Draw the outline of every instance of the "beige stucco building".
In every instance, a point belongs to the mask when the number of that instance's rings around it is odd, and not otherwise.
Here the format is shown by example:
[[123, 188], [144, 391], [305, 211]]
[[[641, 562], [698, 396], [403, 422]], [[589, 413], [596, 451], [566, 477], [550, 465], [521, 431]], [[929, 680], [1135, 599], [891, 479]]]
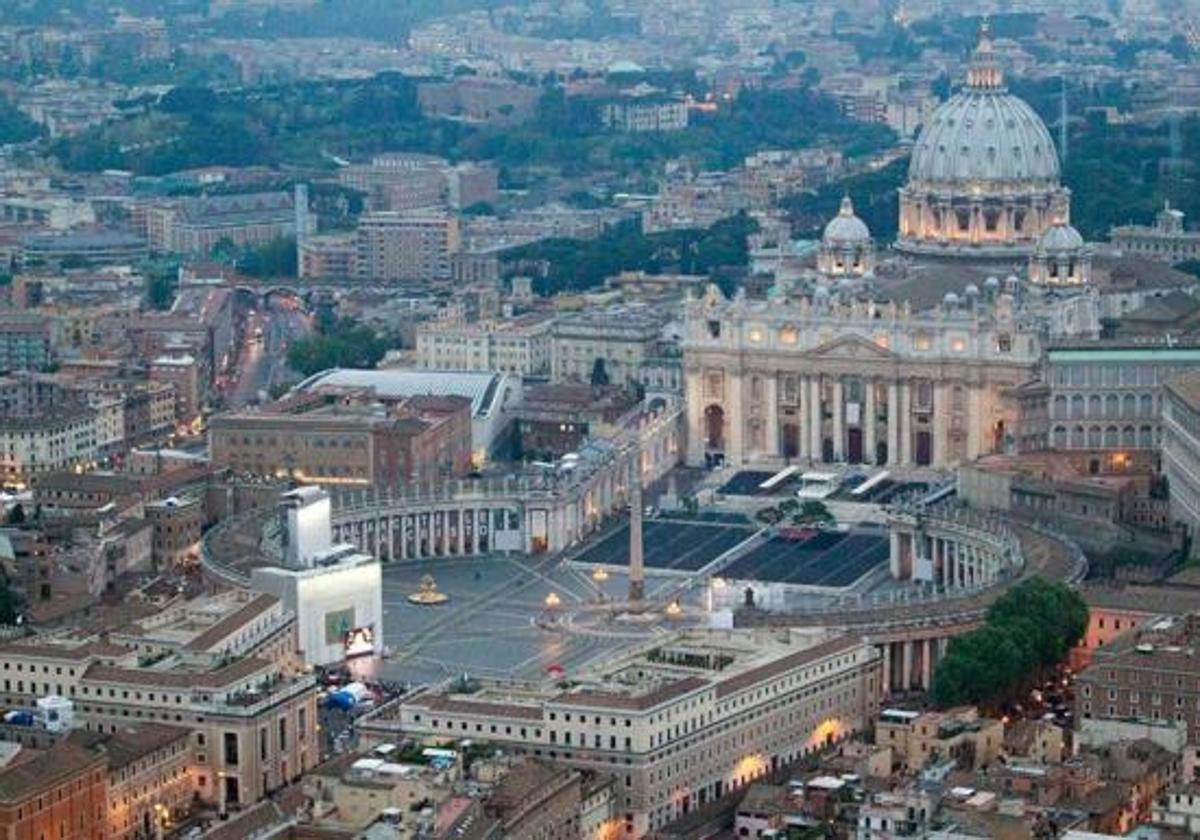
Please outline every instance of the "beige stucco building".
[[434, 740], [456, 741], [465, 738], [509, 747], [517, 752], [616, 777], [614, 813], [626, 837], [640, 838], [688, 812], [747, 785], [771, 771], [862, 729], [876, 715], [881, 691], [880, 655], [870, 643], [858, 637], [805, 638], [799, 632], [786, 642], [778, 636], [744, 631], [686, 633], [628, 652], [573, 677], [574, 689], [503, 683], [486, 685], [471, 693], [458, 693], [451, 684], [423, 689], [357, 727], [363, 739], [389, 741], [397, 731]]

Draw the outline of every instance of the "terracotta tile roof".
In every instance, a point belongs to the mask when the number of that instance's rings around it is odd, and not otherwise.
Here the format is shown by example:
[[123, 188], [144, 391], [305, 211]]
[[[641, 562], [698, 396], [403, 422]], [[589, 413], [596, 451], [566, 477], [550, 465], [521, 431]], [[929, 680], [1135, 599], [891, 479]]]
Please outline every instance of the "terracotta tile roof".
[[115, 732], [100, 732], [81, 729], [71, 732], [67, 739], [95, 754], [106, 756], [110, 769], [124, 767], [158, 750], [180, 742], [186, 746], [191, 730], [181, 727], [145, 722], [140, 722], [133, 725], [123, 726]]
[[94, 768], [105, 764], [104, 757], [68, 740], [57, 743], [48, 750], [23, 761], [18, 757], [17, 762], [0, 771], [0, 803], [17, 804], [60, 783], [84, 774]]
[[83, 674], [83, 679], [92, 682], [110, 682], [164, 688], [207, 688], [218, 689], [225, 688], [256, 673], [269, 669], [274, 664], [264, 658], [246, 657], [217, 670], [198, 672], [175, 670], [160, 670], [145, 668], [127, 668], [94, 664], [90, 665]]
[[131, 650], [122, 646], [100, 641], [87, 642], [71, 647], [37, 642], [37, 636], [30, 639], [0, 644], [0, 656], [28, 656], [32, 658], [58, 659], [76, 661], [82, 661], [92, 658], [118, 658], [132, 654]]
[[538, 707], [496, 702], [460, 699], [454, 696], [432, 694], [420, 700], [429, 711], [441, 711], [453, 713], [481, 715], [485, 716], [501, 714], [511, 717], [536, 721], [542, 721], [542, 710]]

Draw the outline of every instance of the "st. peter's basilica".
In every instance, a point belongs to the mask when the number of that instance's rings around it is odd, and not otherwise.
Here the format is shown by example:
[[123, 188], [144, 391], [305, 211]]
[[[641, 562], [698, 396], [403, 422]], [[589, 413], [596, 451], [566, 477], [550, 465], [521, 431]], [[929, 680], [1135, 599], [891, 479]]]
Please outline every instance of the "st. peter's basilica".
[[945, 467], [989, 453], [1018, 449], [1022, 387], [1040, 378], [1044, 350], [1052, 342], [1097, 338], [1105, 320], [1140, 305], [1154, 291], [1124, 281], [1114, 262], [1104, 269], [1093, 249], [1070, 223], [1070, 191], [1061, 184], [1058, 154], [1046, 125], [1026, 103], [1008, 92], [986, 26], [970, 61], [964, 86], [937, 110], [914, 144], [906, 186], [900, 191], [900, 229], [892, 250], [879, 249], [848, 196], [825, 230], [811, 267], [796, 279], [778, 279], [763, 300], [741, 293], [729, 300], [715, 287], [686, 301], [684, 352], [690, 464], [848, 463]]

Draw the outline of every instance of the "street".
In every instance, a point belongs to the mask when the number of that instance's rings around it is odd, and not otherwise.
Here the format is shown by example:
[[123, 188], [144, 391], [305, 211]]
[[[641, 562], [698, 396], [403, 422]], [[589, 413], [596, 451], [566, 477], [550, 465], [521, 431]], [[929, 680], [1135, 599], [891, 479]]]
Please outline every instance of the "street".
[[272, 386], [295, 380], [297, 376], [289, 370], [286, 363], [287, 349], [293, 341], [308, 336], [312, 331], [312, 320], [299, 302], [291, 298], [272, 296], [262, 309], [247, 313], [238, 363], [227, 392], [227, 401], [230, 408], [241, 408], [258, 402], [262, 393], [269, 393]]

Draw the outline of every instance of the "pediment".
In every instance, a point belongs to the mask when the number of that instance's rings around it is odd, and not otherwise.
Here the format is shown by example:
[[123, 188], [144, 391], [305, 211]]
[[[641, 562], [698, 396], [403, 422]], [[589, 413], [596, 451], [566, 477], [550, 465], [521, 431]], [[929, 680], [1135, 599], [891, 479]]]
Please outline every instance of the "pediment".
[[836, 338], [814, 348], [806, 354], [811, 358], [885, 360], [894, 358], [894, 354], [889, 350], [862, 336], [856, 335], [849, 335]]

